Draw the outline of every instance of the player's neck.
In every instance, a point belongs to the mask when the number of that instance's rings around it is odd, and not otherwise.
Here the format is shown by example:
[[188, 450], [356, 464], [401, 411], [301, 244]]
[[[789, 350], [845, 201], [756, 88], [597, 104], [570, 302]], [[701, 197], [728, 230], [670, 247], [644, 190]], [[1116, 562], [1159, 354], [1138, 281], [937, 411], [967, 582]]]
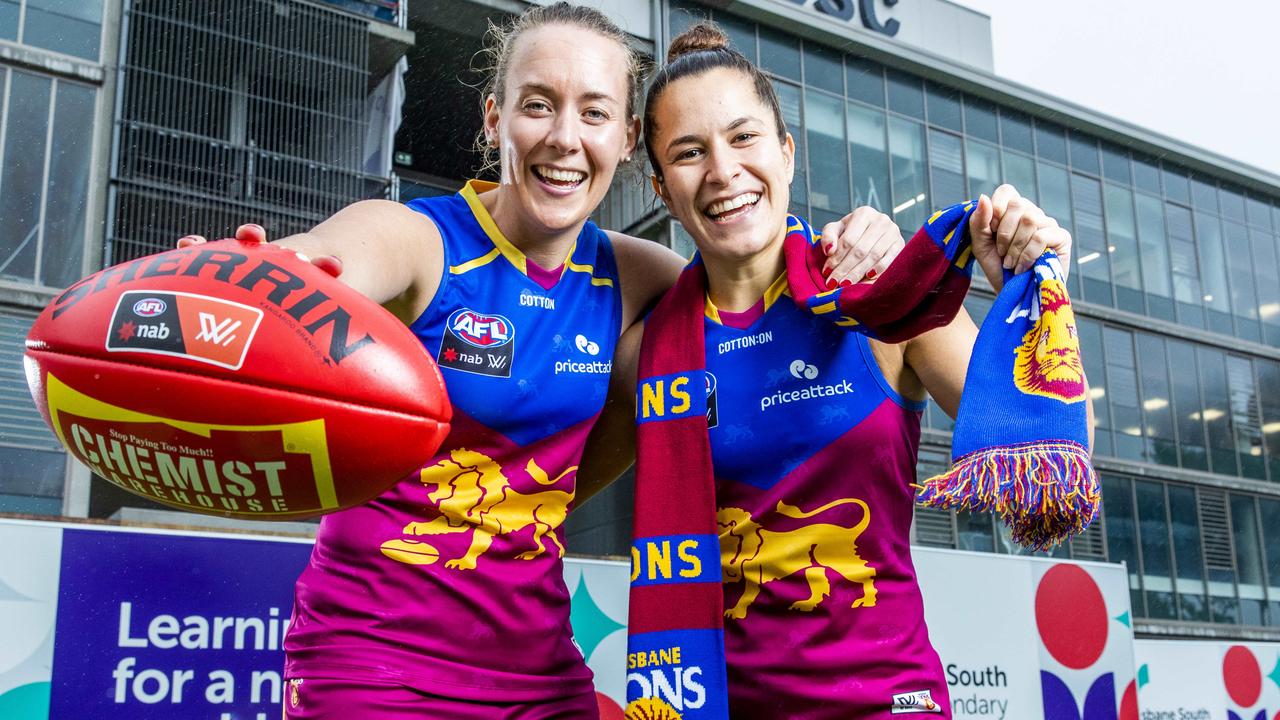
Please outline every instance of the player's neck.
[[500, 186], [494, 191], [481, 194], [479, 198], [488, 211], [498, 229], [507, 241], [523, 253], [525, 257], [544, 269], [551, 270], [562, 266], [586, 222], [585, 218], [571, 227], [559, 230], [549, 230], [522, 212], [516, 199], [505, 194]]
[[724, 258], [703, 254], [703, 260], [708, 278], [708, 294], [713, 304], [719, 309], [731, 312], [745, 312], [759, 302], [785, 269], [782, 246], [779, 242], [771, 244], [755, 255], [743, 258]]

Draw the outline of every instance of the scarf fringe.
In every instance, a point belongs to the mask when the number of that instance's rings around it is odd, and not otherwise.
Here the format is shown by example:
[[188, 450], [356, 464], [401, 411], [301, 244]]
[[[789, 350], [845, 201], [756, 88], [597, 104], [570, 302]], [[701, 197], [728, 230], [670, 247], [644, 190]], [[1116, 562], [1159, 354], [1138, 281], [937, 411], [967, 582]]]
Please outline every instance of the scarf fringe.
[[917, 502], [928, 507], [998, 513], [1010, 531], [1014, 541], [1027, 548], [1040, 551], [1051, 549], [1087, 528], [1096, 516], [1101, 500], [1098, 480], [1086, 449], [1075, 442], [1053, 441], [988, 448], [957, 458], [949, 472], [927, 479], [918, 489]]

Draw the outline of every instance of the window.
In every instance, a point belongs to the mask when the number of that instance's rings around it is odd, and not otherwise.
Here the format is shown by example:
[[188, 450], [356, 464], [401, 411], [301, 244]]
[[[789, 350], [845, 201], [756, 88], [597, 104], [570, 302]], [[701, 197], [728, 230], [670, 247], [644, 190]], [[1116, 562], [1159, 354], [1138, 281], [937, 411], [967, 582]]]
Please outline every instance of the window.
[[1144, 303], [1133, 201], [1133, 194], [1130, 190], [1108, 183], [1105, 187], [1105, 199], [1108, 252], [1111, 256], [1117, 308], [1137, 313], [1144, 313]]
[[1204, 327], [1204, 314], [1198, 261], [1196, 256], [1190, 211], [1183, 207], [1169, 203], [1166, 207], [1166, 213], [1171, 269], [1178, 322], [1199, 327]]
[[962, 113], [959, 92], [933, 83], [926, 83], [926, 90], [928, 123], [960, 133], [963, 131]]
[[1102, 475], [1102, 483], [1104, 524], [1106, 529], [1108, 558], [1110, 562], [1125, 562], [1128, 575], [1132, 609], [1138, 616], [1146, 616], [1142, 592], [1141, 567], [1138, 556], [1137, 529], [1134, 523], [1134, 512], [1131, 483], [1128, 479]]
[[969, 139], [965, 144], [968, 187], [966, 198], [973, 199], [982, 194], [991, 195], [1001, 183], [1000, 156], [997, 148], [986, 143]]
[[796, 138], [795, 165], [795, 173], [791, 187], [791, 201], [796, 211], [803, 213], [808, 202], [807, 195], [807, 170], [804, 135], [798, 130], [804, 126], [801, 111], [801, 91], [797, 86], [775, 81], [774, 84], [781, 108], [784, 122]]
[[[1036, 170], [1034, 160], [1022, 154], [1005, 150], [1001, 155], [1004, 172], [1004, 181], [1014, 186], [1021, 195], [1035, 201], [1041, 196], [1038, 190]], [[1064, 227], [1070, 227], [1070, 217], [1053, 217]]]
[[1232, 311], [1235, 317], [1236, 336], [1258, 343], [1262, 340], [1259, 318], [1259, 308], [1254, 279], [1254, 266], [1258, 259], [1252, 256], [1249, 232], [1244, 225], [1230, 221], [1224, 221], [1223, 225], [1227, 270], [1230, 277], [1230, 294]]
[[[54, 51], [96, 62], [99, 56], [102, 27], [102, 0], [0, 0], [0, 37], [27, 45]], [[22, 27], [18, 27], [21, 19]]]
[[88, 174], [92, 150], [92, 127], [95, 90], [73, 83], [19, 71], [7, 72], [8, 114], [4, 135], [2, 169], [0, 173], [0, 223], [7, 231], [0, 235], [0, 277], [63, 288], [84, 273], [82, 268]]
[[1118, 457], [1137, 460], [1142, 458], [1143, 451], [1142, 430], [1142, 413], [1139, 402], [1136, 368], [1131, 333], [1106, 326], [1103, 333], [1105, 362], [1107, 367], [1107, 394], [1111, 411], [1112, 428], [1115, 432], [1113, 454]]
[[884, 71], [880, 65], [863, 59], [850, 56], [845, 57], [847, 91], [848, 97], [882, 108], [886, 105]]
[[1206, 314], [1209, 329], [1228, 335], [1232, 333], [1232, 326], [1226, 272], [1226, 262], [1223, 249], [1221, 224], [1216, 216], [1195, 212], [1195, 226], [1203, 294], [1202, 299], [1207, 310]]
[[1113, 425], [1107, 400], [1108, 384], [1106, 369], [1102, 328], [1097, 322], [1083, 318], [1077, 318], [1077, 326], [1081, 348], [1081, 357], [1090, 388], [1090, 397], [1095, 417], [1094, 454], [1113, 455], [1113, 448], [1111, 432]]
[[1280, 260], [1277, 256], [1277, 247], [1276, 238], [1268, 232], [1251, 227], [1250, 232], [1252, 251], [1251, 256], [1256, 278], [1258, 301], [1258, 311], [1262, 326], [1263, 341], [1274, 346], [1280, 347]]
[[1274, 389], [1280, 388], [1280, 363], [1268, 360], [1259, 360], [1256, 364], [1259, 385], [1264, 391], [1259, 394], [1262, 417], [1262, 427], [1264, 450], [1268, 473], [1273, 482], [1280, 482], [1280, 393]]
[[1135, 197], [1137, 214], [1137, 229], [1140, 251], [1142, 276], [1147, 314], [1166, 320], [1173, 320], [1175, 316], [1170, 275], [1169, 246], [1164, 224], [1164, 205], [1158, 198], [1138, 192]]
[[1268, 586], [1268, 599], [1266, 623], [1273, 626], [1280, 626], [1280, 500], [1260, 498], [1258, 503], [1262, 532], [1262, 543], [1264, 550], [1266, 575]]
[[1164, 342], [1159, 336], [1136, 332], [1135, 337], [1142, 389], [1141, 393], [1146, 441], [1143, 457], [1146, 461], [1175, 467], [1179, 464], [1173, 414], [1171, 387], [1169, 381]]
[[1113, 305], [1110, 272], [1111, 255], [1104, 231], [1102, 194], [1099, 181], [1074, 173], [1071, 177], [1071, 186], [1075, 224], [1075, 234], [1077, 263], [1082, 277], [1085, 300], [1104, 305]]
[[760, 67], [779, 76], [797, 81], [801, 80], [801, 55], [797, 38], [764, 26], [759, 26]]
[[[815, 210], [822, 209], [834, 212], [841, 217], [849, 208], [849, 176], [845, 135], [844, 100], [819, 92], [807, 90], [805, 94], [805, 134], [809, 157], [810, 202]], [[815, 224], [823, 224], [814, 219]]]
[[1069, 132], [1069, 144], [1071, 165], [1073, 169], [1095, 175], [1099, 175], [1101, 170], [1097, 143], [1093, 138], [1074, 130]]
[[1170, 554], [1169, 525], [1163, 487], [1160, 483], [1136, 480], [1135, 485], [1143, 576], [1144, 595], [1148, 618], [1171, 619], [1176, 617], [1172, 568]]
[[804, 61], [805, 83], [840, 95], [844, 95], [844, 73], [841, 64], [841, 55], [836, 52], [816, 43], [805, 43], [804, 50]]
[[919, 78], [893, 70], [887, 71], [889, 109], [895, 112], [922, 120], [925, 118], [923, 89]]
[[933, 198], [932, 204], [940, 209], [966, 200], [963, 152], [963, 141], [958, 136], [936, 130], [929, 129], [929, 161], [931, 174]]
[[923, 223], [930, 205], [924, 159], [924, 127], [919, 123], [891, 115], [889, 119], [889, 147], [891, 156], [893, 185], [892, 215], [906, 237], [910, 237]]
[[1232, 495], [1230, 499], [1231, 519], [1235, 553], [1235, 562], [1238, 573], [1238, 588], [1241, 623], [1248, 625], [1263, 625], [1264, 621], [1266, 594], [1265, 595], [1261, 543], [1254, 498], [1246, 496]]
[[1035, 124], [1036, 153], [1038, 158], [1055, 162], [1064, 165], [1068, 164], [1068, 154], [1067, 145], [1063, 128], [1047, 121], [1036, 119]]
[[1125, 150], [1106, 143], [1102, 144], [1103, 176], [1109, 180], [1120, 183], [1126, 186], [1133, 184], [1128, 154]]
[[1261, 427], [1253, 369], [1253, 365], [1249, 359], [1236, 356], [1227, 356], [1227, 373], [1230, 390], [1229, 401], [1236, 454], [1241, 476], [1260, 480], [1265, 479]]
[[891, 195], [889, 187], [889, 169], [887, 147], [887, 116], [883, 111], [870, 109], [855, 103], [849, 103], [847, 108], [848, 136], [853, 173], [853, 208], [868, 205], [886, 214], [891, 208]]
[[[1191, 487], [1168, 485], [1170, 526], [1175, 558], [1176, 576], [1175, 585], [1179, 609], [1179, 618], [1183, 620], [1202, 621], [1209, 620], [1205, 597], [1204, 568], [1200, 527], [1195, 492]], [[1140, 513], [1143, 500], [1141, 495], [1139, 501]], [[1153, 490], [1148, 496], [1156, 498]]]
[[1201, 346], [1196, 349], [1200, 368], [1204, 408], [1202, 414], [1209, 440], [1209, 453], [1212, 471], [1221, 474], [1238, 475], [1234, 439], [1231, 432], [1230, 418], [1228, 410], [1229, 392], [1226, 380], [1225, 356], [1221, 351]]
[[1034, 154], [1033, 134], [1031, 121], [1029, 117], [1015, 111], [1001, 109], [1000, 113], [1001, 143], [1005, 147], [1029, 154]]
[[1190, 188], [1188, 179], [1185, 171], [1174, 166], [1165, 165], [1162, 174], [1165, 196], [1184, 205], [1190, 204]]
[[999, 140], [996, 109], [994, 105], [985, 101], [969, 96], [964, 97], [964, 119], [966, 135], [987, 141], [998, 144]]
[[0, 511], [7, 512], [50, 515], [61, 515], [66, 456], [59, 443], [49, 430], [31, 400], [23, 370], [22, 355], [33, 318], [2, 314], [0, 319], [0, 385], [3, 389], [4, 412], [0, 416]]
[[1180, 341], [1169, 341], [1167, 345], [1174, 391], [1174, 411], [1178, 419], [1177, 426], [1180, 458], [1183, 467], [1200, 470], [1208, 470], [1208, 455], [1205, 443], [1203, 413], [1200, 396], [1199, 375], [1196, 365], [1194, 346]]

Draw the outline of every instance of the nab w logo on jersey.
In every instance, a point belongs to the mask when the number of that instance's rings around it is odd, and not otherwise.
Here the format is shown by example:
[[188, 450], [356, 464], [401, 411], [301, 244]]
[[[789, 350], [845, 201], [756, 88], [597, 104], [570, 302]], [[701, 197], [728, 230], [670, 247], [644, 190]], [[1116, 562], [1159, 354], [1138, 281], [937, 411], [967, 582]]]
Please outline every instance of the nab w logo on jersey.
[[213, 297], [173, 292], [130, 291], [122, 294], [115, 310], [106, 344], [107, 350], [114, 352], [140, 352], [179, 356], [235, 370], [240, 369], [263, 314], [260, 309]]
[[509, 378], [513, 361], [515, 328], [511, 321], [504, 316], [481, 314], [466, 307], [456, 311], [448, 318], [437, 361], [440, 366], [487, 376]]

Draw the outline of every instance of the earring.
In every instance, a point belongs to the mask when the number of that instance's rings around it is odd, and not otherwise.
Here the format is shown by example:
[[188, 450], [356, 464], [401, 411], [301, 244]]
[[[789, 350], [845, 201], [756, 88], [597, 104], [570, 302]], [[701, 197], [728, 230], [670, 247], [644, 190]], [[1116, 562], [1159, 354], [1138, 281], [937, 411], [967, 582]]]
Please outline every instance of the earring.
[[623, 162], [627, 163], [631, 162], [632, 158], [633, 157], [629, 155], [624, 157]]

